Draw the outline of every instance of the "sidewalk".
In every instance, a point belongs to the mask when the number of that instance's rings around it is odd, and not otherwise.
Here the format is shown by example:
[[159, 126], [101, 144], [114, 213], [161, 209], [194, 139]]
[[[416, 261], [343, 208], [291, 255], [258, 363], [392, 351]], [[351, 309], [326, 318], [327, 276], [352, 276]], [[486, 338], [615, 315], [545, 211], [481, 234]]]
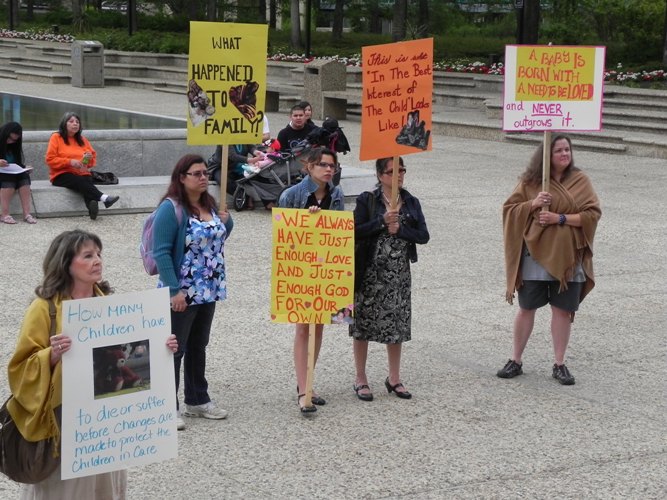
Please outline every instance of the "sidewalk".
[[[421, 200], [431, 235], [430, 244], [419, 248], [419, 262], [413, 266], [413, 340], [405, 346], [402, 377], [414, 398], [404, 402], [383, 390], [387, 359], [382, 346], [371, 345], [367, 370], [376, 401], [368, 403], [357, 400], [352, 390], [354, 378], [351, 343], [343, 326], [327, 327], [314, 387], [328, 402], [309, 420], [298, 413], [292, 362], [293, 327], [269, 323], [270, 216], [262, 211], [234, 213], [235, 228], [227, 246], [229, 299], [217, 308], [209, 354], [210, 395], [231, 414], [225, 422], [186, 418], [187, 430], [179, 433], [179, 459], [130, 470], [128, 499], [256, 499], [311, 498], [333, 499], [566, 498], [664, 498], [667, 492], [665, 320], [667, 226], [665, 219], [666, 160], [634, 158], [577, 151], [574, 143], [575, 162], [589, 174], [602, 202], [603, 213], [595, 243], [596, 286], [577, 314], [567, 359], [577, 385], [563, 388], [551, 378], [552, 352], [547, 309], [540, 311], [524, 360], [525, 375], [509, 381], [494, 377], [510, 355], [512, 319], [517, 308], [504, 302], [501, 208], [534, 147], [434, 135], [432, 152], [407, 156], [406, 187]], [[137, 250], [143, 215], [121, 215], [90, 221], [86, 216], [40, 220], [37, 225], [0, 225], [0, 251], [5, 257], [0, 276], [5, 291], [0, 324], [0, 367], [7, 366], [24, 311], [33, 296], [47, 244], [61, 231], [77, 227], [97, 232], [104, 242], [105, 276], [119, 292], [152, 289], [156, 281], [144, 273]], [[184, 115], [178, 96], [123, 88], [85, 89], [22, 82], [20, 92], [173, 116]], [[353, 149], [344, 162], [371, 170], [372, 164], [358, 162], [359, 123], [342, 123]], [[18, 486], [0, 477], [0, 498], [17, 498]], [[271, 114], [272, 130], [277, 131], [287, 118]], [[0, 397], [8, 396], [4, 373], [0, 380]], [[12, 83], [0, 79], [0, 90], [8, 90]]]

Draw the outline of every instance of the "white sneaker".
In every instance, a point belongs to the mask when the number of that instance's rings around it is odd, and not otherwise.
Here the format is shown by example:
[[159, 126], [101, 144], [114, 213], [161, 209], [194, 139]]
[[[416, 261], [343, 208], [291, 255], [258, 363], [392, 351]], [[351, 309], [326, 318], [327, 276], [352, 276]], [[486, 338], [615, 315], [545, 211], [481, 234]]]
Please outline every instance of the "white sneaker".
[[185, 430], [186, 426], [184, 421], [180, 415], [180, 414], [176, 417], [177, 429], [178, 431]]
[[228, 414], [224, 409], [218, 408], [215, 406], [213, 402], [209, 402], [201, 405], [185, 405], [185, 411], [183, 411], [183, 416], [193, 417], [197, 418], [198, 417], [217, 420], [226, 418]]

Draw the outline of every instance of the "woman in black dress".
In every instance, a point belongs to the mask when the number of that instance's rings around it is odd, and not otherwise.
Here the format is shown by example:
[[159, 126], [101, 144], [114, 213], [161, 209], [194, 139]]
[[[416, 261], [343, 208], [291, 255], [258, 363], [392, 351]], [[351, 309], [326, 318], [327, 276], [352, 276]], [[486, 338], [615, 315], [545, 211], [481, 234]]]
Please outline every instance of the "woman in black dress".
[[385, 385], [389, 393], [394, 392], [398, 398], [410, 399], [411, 395], [400, 381], [400, 364], [402, 343], [411, 339], [411, 284], [410, 263], [417, 261], [416, 244], [428, 243], [429, 235], [419, 200], [402, 187], [406, 170], [403, 159], [399, 158], [399, 191], [395, 210], [391, 208], [392, 176], [394, 168], [392, 158], [383, 158], [376, 161], [376, 174], [378, 178], [378, 187], [372, 192], [364, 192], [358, 197], [354, 212], [356, 248], [355, 255], [356, 264], [355, 323], [349, 327], [353, 340], [356, 375], [354, 389], [358, 398], [364, 401], [372, 401], [373, 397], [366, 375], [366, 364], [369, 340], [387, 344], [389, 372]]

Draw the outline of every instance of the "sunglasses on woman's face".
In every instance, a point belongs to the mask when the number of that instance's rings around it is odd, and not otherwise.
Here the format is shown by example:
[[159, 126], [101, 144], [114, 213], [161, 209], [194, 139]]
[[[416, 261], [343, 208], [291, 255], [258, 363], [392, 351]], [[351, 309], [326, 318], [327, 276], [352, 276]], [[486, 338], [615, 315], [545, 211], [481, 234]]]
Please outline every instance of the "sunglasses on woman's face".
[[[388, 170], [384, 172], [383, 171], [383, 175], [387, 175], [392, 176], [393, 174], [393, 170]], [[405, 174], [406, 172], [406, 168], [399, 168], [399, 174]]]

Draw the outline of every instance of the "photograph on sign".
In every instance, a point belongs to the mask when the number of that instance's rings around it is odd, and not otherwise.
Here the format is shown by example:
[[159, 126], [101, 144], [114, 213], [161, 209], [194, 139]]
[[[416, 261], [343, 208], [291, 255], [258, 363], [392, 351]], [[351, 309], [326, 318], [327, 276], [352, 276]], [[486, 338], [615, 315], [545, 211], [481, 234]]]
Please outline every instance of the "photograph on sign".
[[573, 46], [552, 46], [506, 45], [503, 114], [503, 131], [596, 131], [602, 128], [602, 106], [605, 47]]
[[362, 47], [363, 74], [362, 107], [362, 129], [360, 155], [360, 160], [371, 160], [384, 157], [420, 152], [431, 149], [433, 76], [433, 38]]
[[267, 25], [242, 24], [192, 21], [190, 25], [190, 42], [187, 89], [186, 93], [187, 111], [188, 144], [214, 145], [225, 144], [252, 144], [261, 142], [266, 90], [266, 60], [268, 37]]
[[110, 346], [97, 347], [92, 349], [94, 381], [94, 395], [96, 399], [122, 395], [150, 389], [150, 342], [148, 338], [140, 341]]

